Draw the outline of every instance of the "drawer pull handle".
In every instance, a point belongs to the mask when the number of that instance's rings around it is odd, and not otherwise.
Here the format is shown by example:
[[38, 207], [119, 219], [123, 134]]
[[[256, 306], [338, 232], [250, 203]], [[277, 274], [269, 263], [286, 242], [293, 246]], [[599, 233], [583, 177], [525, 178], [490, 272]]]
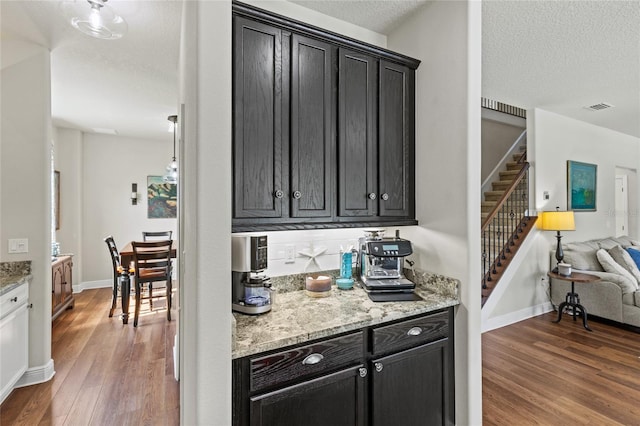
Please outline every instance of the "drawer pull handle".
[[422, 333], [422, 329], [419, 327], [414, 327], [410, 329], [409, 329], [407, 333], [408, 336], [417, 336], [421, 334]]
[[18, 300], [17, 296], [12, 298], [9, 300], [12, 302], [17, 302]]
[[379, 362], [375, 362], [374, 365], [376, 372], [381, 372], [383, 369], [383, 364]]
[[317, 353], [313, 353], [313, 354], [307, 356], [302, 362], [302, 364], [307, 365], [313, 365], [318, 363], [324, 359], [323, 355]]
[[365, 376], [366, 378], [367, 373], [367, 369], [365, 368], [359, 368], [359, 373], [360, 377], [364, 378]]

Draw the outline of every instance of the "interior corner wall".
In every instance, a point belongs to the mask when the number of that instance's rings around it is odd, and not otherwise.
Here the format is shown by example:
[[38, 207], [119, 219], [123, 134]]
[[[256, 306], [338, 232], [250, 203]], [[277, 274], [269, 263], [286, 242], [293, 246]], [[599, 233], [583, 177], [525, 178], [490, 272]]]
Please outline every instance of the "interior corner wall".
[[[50, 52], [42, 47], [31, 45], [26, 56], [20, 56], [19, 60], [2, 62], [12, 64], [1, 69], [1, 133], [0, 156], [0, 195], [2, 199], [0, 217], [0, 261], [5, 262], [30, 260], [32, 275], [29, 300], [34, 306], [29, 311], [29, 367], [43, 367], [51, 361], [51, 168], [50, 156], [52, 140], [50, 98]], [[8, 241], [12, 238], [28, 238], [28, 253], [8, 254]]]
[[[459, 279], [461, 304], [457, 307], [455, 316], [456, 424], [480, 424], [482, 420], [482, 379], [480, 324], [480, 185], [481, 79], [481, 3], [436, 1], [425, 5], [388, 36], [388, 48], [422, 60], [416, 74], [416, 210], [419, 223], [408, 237], [420, 253], [417, 263], [422, 269], [443, 274]], [[447, 184], [442, 184], [442, 176], [447, 177]]]
[[[597, 165], [597, 210], [593, 212], [575, 212], [576, 231], [562, 232], [562, 243], [612, 236], [615, 231], [614, 191], [616, 167], [637, 170], [640, 164], [640, 139], [540, 109], [528, 110], [528, 154], [534, 183], [531, 189], [533, 193], [531, 202], [536, 211], [553, 210], [558, 205], [562, 211], [567, 208], [567, 160], [573, 160]], [[549, 254], [556, 244], [555, 233], [533, 229], [528, 238], [534, 238], [534, 245], [521, 261], [512, 261], [509, 268], [516, 268], [513, 272], [514, 279], [500, 282], [499, 286], [509, 286], [491, 312], [482, 316], [505, 325], [531, 317], [540, 303], [540, 288], [544, 289], [545, 302], [549, 301], [547, 297], [548, 281], [542, 284], [542, 277], [546, 277], [549, 267]], [[543, 191], [549, 191], [550, 200], [543, 200]], [[637, 211], [638, 206], [629, 205], [629, 211]], [[633, 199], [638, 200], [637, 185]], [[638, 220], [637, 216], [631, 215], [630, 220]]]
[[[176, 233], [177, 227], [177, 219], [151, 219], [147, 217], [147, 176], [161, 176], [171, 159], [172, 149], [172, 140], [169, 134], [165, 140], [152, 140], [97, 134], [83, 133], [82, 162], [83, 166], [82, 175], [81, 201], [82, 209], [82, 233], [81, 248], [83, 287], [99, 286], [99, 282], [112, 283], [112, 269], [110, 256], [103, 238], [112, 235], [119, 248], [125, 245], [129, 241], [142, 239], [141, 231], [159, 231], [170, 230]], [[138, 202], [134, 206], [131, 201], [132, 183], [137, 183]], [[61, 205], [61, 213], [66, 206]]]
[[83, 199], [82, 195], [83, 181], [82, 145], [83, 136], [81, 130], [54, 127], [54, 169], [60, 172], [60, 209], [59, 213], [60, 219], [59, 228], [55, 233], [55, 239], [60, 245], [60, 254], [74, 254], [73, 267], [74, 273], [73, 278], [75, 283], [83, 282], [82, 249], [81, 241], [82, 237], [82, 205]]

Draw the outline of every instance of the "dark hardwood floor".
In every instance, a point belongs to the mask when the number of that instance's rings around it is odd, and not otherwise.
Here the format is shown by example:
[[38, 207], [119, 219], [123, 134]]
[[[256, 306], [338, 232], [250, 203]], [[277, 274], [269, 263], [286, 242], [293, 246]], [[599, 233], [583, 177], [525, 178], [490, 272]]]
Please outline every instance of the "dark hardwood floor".
[[550, 313], [482, 334], [483, 363], [483, 425], [553, 425], [558, 424], [621, 425], [640, 425], [640, 334], [594, 321], [588, 322], [593, 332], [585, 331], [579, 318], [575, 323], [565, 315], [559, 324], [552, 323], [557, 314]]
[[154, 299], [152, 310], [144, 303], [137, 329], [133, 327], [133, 306], [128, 325], [123, 325], [120, 319], [120, 303], [112, 319], [107, 316], [111, 301], [111, 289], [84, 290], [76, 296], [75, 308], [64, 312], [52, 324], [52, 356], [56, 373], [51, 382], [15, 389], [0, 407], [0, 425], [136, 425], [140, 424], [161, 425], [179, 425], [179, 383], [174, 379], [173, 362], [173, 340], [175, 333], [177, 315], [172, 311], [172, 321], [167, 321], [165, 299]]

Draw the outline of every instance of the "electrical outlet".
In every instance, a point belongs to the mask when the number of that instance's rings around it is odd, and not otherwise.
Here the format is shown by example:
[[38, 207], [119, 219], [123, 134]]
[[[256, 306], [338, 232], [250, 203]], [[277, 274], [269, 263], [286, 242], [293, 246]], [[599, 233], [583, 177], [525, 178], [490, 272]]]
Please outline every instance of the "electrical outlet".
[[291, 244], [289, 244], [285, 246], [285, 263], [295, 263], [295, 245]]

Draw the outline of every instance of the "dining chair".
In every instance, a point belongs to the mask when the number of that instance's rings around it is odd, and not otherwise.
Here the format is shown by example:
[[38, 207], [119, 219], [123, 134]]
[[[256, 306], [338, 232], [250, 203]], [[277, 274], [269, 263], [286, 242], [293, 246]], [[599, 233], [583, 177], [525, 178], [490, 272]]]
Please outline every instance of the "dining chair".
[[[132, 242], [132, 246], [134, 255], [134, 268], [135, 298], [134, 327], [137, 327], [142, 297], [143, 284], [147, 284], [151, 289], [152, 283], [164, 281], [167, 312], [167, 320], [171, 321], [171, 310], [172, 302], [171, 298], [172, 290], [171, 263], [171, 252], [172, 240], [164, 240], [162, 241]], [[149, 292], [150, 307], [152, 308], [151, 301], [152, 294]]]
[[164, 240], [171, 240], [172, 238], [172, 231], [143, 231], [142, 233], [143, 237], [143, 241]]
[[109, 317], [112, 317], [117, 304], [118, 288], [118, 280], [119, 276], [118, 269], [121, 263], [120, 260], [120, 256], [115, 242], [112, 236], [107, 236], [104, 240], [108, 247], [112, 262], [113, 272], [113, 283], [112, 304], [109, 313]]

